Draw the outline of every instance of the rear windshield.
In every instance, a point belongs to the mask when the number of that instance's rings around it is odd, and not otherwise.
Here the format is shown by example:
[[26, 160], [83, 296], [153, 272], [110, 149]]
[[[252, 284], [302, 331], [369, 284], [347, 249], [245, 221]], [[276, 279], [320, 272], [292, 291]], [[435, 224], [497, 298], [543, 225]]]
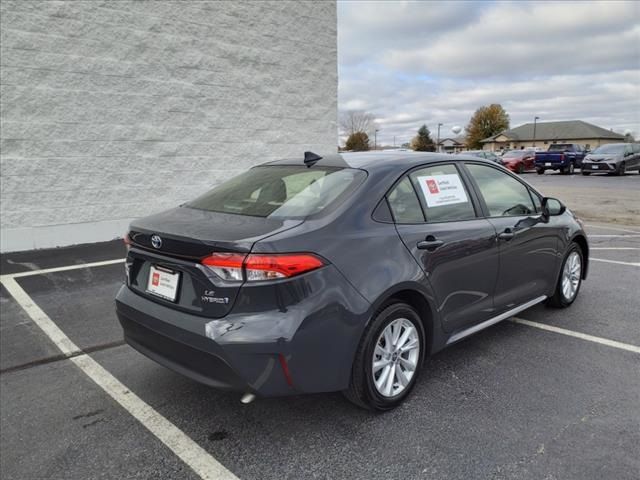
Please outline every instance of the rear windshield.
[[553, 144], [549, 146], [548, 151], [562, 151], [569, 150], [573, 149], [571, 144]]
[[625, 144], [611, 144], [605, 145], [599, 147], [595, 149], [592, 153], [597, 154], [618, 154], [624, 152], [627, 145]]
[[185, 205], [197, 209], [240, 215], [281, 218], [297, 218], [306, 217], [320, 212], [330, 206], [337, 206], [365, 179], [366, 173], [360, 170], [343, 168], [292, 166], [261, 166], [252, 169], [217, 186], [205, 194]]

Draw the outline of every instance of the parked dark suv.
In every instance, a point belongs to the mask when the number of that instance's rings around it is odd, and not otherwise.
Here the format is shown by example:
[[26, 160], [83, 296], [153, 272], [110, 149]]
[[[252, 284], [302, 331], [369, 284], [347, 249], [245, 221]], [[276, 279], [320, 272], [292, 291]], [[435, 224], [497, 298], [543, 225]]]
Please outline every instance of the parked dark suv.
[[572, 304], [587, 273], [589, 249], [580, 221], [557, 200], [544, 198], [535, 189], [504, 168], [486, 160], [437, 154], [377, 152], [284, 160], [257, 166], [182, 206], [132, 222], [128, 235], [127, 280], [116, 297], [117, 313], [129, 344], [155, 361], [207, 385], [244, 392], [244, 402], [259, 396], [341, 391], [356, 404], [379, 411], [394, 407], [410, 393], [428, 355], [543, 301], [560, 308]]

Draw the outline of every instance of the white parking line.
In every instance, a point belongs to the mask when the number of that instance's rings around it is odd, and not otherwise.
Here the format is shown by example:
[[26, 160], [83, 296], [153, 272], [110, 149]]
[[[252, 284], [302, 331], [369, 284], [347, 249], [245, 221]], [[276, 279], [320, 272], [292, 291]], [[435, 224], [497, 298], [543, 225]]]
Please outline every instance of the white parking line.
[[[596, 228], [605, 230], [609, 230], [625, 232], [632, 233], [640, 233], [640, 231], [636, 230], [632, 230], [624, 229], [617, 227], [612, 227], [601, 225], [599, 225], [585, 224], [586, 227], [591, 228]], [[633, 227], [631, 228], [635, 228], [637, 227]]]
[[590, 247], [589, 250], [640, 250], [640, 247]]
[[640, 354], [640, 347], [604, 338], [586, 334], [549, 325], [514, 317], [511, 320], [516, 323], [544, 330], [581, 339], [587, 341], [604, 345], [615, 348]]
[[640, 263], [638, 262], [627, 262], [612, 260], [596, 258], [591, 257], [590, 260], [601, 262], [616, 264], [631, 266], [640, 267]]
[[0, 278], [18, 278], [28, 276], [45, 274], [78, 269], [95, 267], [113, 265], [111, 264], [123, 263], [126, 259], [120, 259], [101, 261], [89, 263], [79, 264], [36, 270], [32, 270], [10, 274], [2, 275]]
[[[198, 475], [204, 480], [239, 480], [236, 476], [226, 468], [182, 431], [135, 394], [87, 354], [81, 354], [68, 359], [77, 366], [95, 383], [109, 395], [173, 452]], [[0, 280], [7, 290], [35, 323], [51, 340], [66, 357], [80, 353], [81, 349], [70, 340], [10, 275], [4, 275]], [[104, 262], [96, 262], [95, 266], [109, 264]], [[41, 271], [23, 272], [33, 274], [45, 272]]]
[[588, 238], [635, 238], [640, 237], [640, 234], [587, 234]]

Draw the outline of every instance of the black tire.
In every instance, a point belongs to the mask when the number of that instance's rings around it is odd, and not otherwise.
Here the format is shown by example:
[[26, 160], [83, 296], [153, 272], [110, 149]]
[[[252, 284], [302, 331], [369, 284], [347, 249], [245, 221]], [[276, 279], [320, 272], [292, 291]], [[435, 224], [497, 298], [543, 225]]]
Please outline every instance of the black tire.
[[561, 175], [565, 175], [566, 174], [566, 170], [565, 167], [560, 167], [559, 171]]
[[541, 168], [537, 168], [536, 170], [537, 174], [542, 175], [545, 173], [545, 170]]
[[572, 162], [570, 162], [568, 167], [567, 174], [572, 175], [575, 173], [575, 164]]
[[[364, 332], [353, 363], [349, 387], [342, 393], [353, 403], [363, 408], [376, 411], [385, 411], [395, 408], [410, 394], [421, 371], [424, 362], [425, 348], [426, 343], [424, 329], [418, 313], [406, 303], [398, 302], [387, 306], [376, 313]], [[420, 345], [417, 366], [411, 379], [403, 391], [394, 397], [385, 397], [378, 392], [374, 384], [372, 362], [376, 343], [383, 330], [393, 321], [402, 318], [410, 321], [417, 329]]]
[[[578, 296], [582, 282], [582, 276], [584, 272], [584, 258], [582, 250], [579, 245], [572, 242], [569, 248], [563, 259], [563, 260], [553, 296], [548, 300], [547, 304], [552, 307], [557, 308], [566, 308], [572, 304]], [[570, 299], [566, 299], [562, 291], [562, 285], [563, 273], [567, 260], [572, 253], [573, 252], [577, 252], [579, 256], [581, 268], [580, 279], [574, 296]]]
[[616, 175], [619, 176], [624, 176], [626, 172], [626, 164], [623, 160], [618, 168], [617, 172], [616, 170]]
[[582, 172], [581, 170], [582, 175], [587, 176], [591, 174], [591, 172], [588, 172], [583, 170]]
[[523, 174], [525, 170], [524, 165], [522, 162], [518, 167], [517, 169], [517, 173], [519, 174]]

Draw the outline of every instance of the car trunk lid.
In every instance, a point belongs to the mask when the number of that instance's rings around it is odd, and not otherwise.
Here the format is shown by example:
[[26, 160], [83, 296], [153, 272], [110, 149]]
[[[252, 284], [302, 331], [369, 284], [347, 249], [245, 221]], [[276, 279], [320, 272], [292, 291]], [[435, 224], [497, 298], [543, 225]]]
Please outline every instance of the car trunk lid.
[[127, 260], [128, 282], [131, 289], [148, 298], [176, 309], [214, 318], [223, 317], [231, 310], [242, 283], [222, 280], [201, 263], [203, 258], [215, 252], [249, 253], [255, 242], [301, 224], [303, 220], [246, 216], [201, 210], [188, 207], [179, 207], [132, 222], [129, 234], [130, 248]]

